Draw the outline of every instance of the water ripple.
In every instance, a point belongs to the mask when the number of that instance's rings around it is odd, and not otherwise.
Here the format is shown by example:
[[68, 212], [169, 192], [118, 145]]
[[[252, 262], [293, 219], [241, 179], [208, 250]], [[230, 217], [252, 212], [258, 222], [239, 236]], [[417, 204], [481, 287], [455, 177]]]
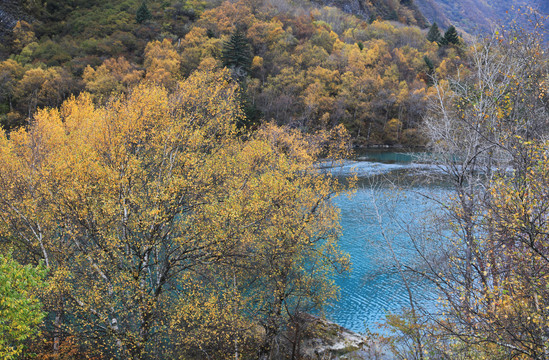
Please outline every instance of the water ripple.
[[[444, 189], [434, 189], [426, 187], [402, 190], [397, 194], [389, 188], [378, 187], [373, 190], [369, 187], [358, 189], [352, 197], [342, 196], [333, 200], [341, 211], [341, 224], [343, 228], [343, 235], [340, 241], [340, 247], [351, 255], [353, 265], [351, 273], [335, 278], [341, 290], [339, 301], [328, 312], [328, 317], [343, 326], [358, 332], [371, 331], [381, 331], [377, 325], [383, 321], [388, 313], [396, 312], [409, 305], [409, 297], [401, 277], [397, 271], [386, 241], [381, 234], [380, 227], [373, 203], [375, 199], [381, 214], [381, 223], [394, 249], [397, 259], [403, 263], [413, 263], [416, 255], [413, 251], [409, 239], [398, 230], [395, 213], [400, 221], [412, 223], [434, 209], [419, 193], [426, 192], [433, 195], [434, 191], [444, 198], [449, 192]], [[387, 164], [367, 162], [349, 162], [338, 170], [350, 174], [360, 172], [369, 176], [384, 172], [402, 171], [402, 169], [415, 169], [423, 165], [405, 164]], [[432, 289], [423, 282], [409, 280], [414, 296], [432, 293]]]

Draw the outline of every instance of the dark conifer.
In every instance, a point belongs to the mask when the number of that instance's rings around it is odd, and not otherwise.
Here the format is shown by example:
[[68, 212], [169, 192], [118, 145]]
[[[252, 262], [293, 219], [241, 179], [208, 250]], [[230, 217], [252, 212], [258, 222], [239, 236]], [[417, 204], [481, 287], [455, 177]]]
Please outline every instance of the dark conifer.
[[250, 69], [252, 61], [250, 47], [248, 41], [243, 32], [237, 29], [232, 34], [229, 40], [223, 44], [222, 57], [223, 65], [233, 70], [238, 77], [245, 77]]
[[435, 21], [430, 28], [428, 33], [427, 36], [427, 40], [433, 42], [437, 42], [437, 43], [441, 40], [441, 36], [442, 37], [438, 26]]
[[429, 72], [433, 72], [435, 67], [431, 59], [426, 55], [425, 55], [423, 59], [429, 70]]
[[460, 43], [460, 41], [459, 36], [456, 29], [452, 24], [447, 30], [444, 35], [443, 40], [445, 45], [448, 44], [454, 44], [456, 45]]
[[152, 16], [148, 8], [145, 3], [146, 2], [143, 2], [136, 12], [136, 21], [140, 24], [151, 19]]
[[423, 59], [428, 69], [426, 74], [427, 76], [426, 81], [429, 86], [433, 85], [433, 78], [435, 71], [435, 66], [431, 59], [426, 55], [425, 55]]

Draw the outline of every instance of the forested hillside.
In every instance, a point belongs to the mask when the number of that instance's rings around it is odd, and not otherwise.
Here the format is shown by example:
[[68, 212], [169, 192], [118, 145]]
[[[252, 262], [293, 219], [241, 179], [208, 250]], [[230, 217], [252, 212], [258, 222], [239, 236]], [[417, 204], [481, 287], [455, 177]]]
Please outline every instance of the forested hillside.
[[[171, 3], [155, 1], [144, 3], [132, 0], [107, 2], [74, 0], [22, 6], [35, 22], [19, 21], [5, 37], [0, 81], [2, 86], [0, 116], [4, 128], [9, 129], [24, 125], [41, 106], [57, 106], [72, 94], [88, 91], [99, 101], [112, 93], [124, 92], [143, 79], [157, 81], [170, 88], [176, 79], [183, 79], [197, 69], [231, 67], [241, 87], [241, 100], [247, 116], [242, 125], [253, 126], [266, 121], [312, 130], [344, 124], [359, 144], [397, 144], [420, 145], [422, 141], [417, 132], [428, 94], [430, 77], [435, 74], [444, 75], [460, 65], [460, 49], [451, 44], [442, 47], [428, 40], [419, 27], [353, 16], [335, 7], [318, 7], [309, 2], [261, 1], [216, 2], [192, 1]], [[409, 7], [399, 7], [397, 19], [418, 24]], [[383, 5], [366, 5], [383, 13]], [[229, 51], [238, 52], [238, 60], [230, 59]]]

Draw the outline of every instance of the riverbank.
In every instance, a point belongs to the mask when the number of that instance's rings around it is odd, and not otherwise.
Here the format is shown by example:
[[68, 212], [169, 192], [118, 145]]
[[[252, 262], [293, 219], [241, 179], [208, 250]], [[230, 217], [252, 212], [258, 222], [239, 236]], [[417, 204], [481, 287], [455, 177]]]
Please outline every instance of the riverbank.
[[372, 339], [343, 327], [331, 321], [308, 314], [301, 315], [308, 330], [300, 346], [300, 354], [301, 358], [306, 360], [319, 359], [363, 360], [372, 359], [387, 360], [392, 359], [387, 348], [380, 344], [376, 339]]

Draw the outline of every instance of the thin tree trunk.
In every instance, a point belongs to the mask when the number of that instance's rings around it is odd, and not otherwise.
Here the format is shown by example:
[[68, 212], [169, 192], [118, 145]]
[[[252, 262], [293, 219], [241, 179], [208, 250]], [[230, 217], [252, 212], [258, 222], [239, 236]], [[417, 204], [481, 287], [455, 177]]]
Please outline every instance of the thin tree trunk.
[[413, 325], [415, 328], [413, 339], [415, 344], [417, 356], [418, 354], [419, 358], [423, 360], [423, 348], [421, 338], [421, 334], [417, 325], [417, 321], [418, 319], [415, 307], [415, 303], [413, 298], [413, 294], [407, 278], [402, 268], [401, 264], [396, 255], [391, 241], [386, 234], [385, 230], [382, 223], [382, 217], [380, 213], [375, 199], [375, 195], [372, 188], [371, 190], [375, 212], [378, 223], [382, 236], [386, 243], [389, 249], [392, 258], [397, 268], [397, 270], [405, 286], [407, 292], [411, 310], [412, 316]]

